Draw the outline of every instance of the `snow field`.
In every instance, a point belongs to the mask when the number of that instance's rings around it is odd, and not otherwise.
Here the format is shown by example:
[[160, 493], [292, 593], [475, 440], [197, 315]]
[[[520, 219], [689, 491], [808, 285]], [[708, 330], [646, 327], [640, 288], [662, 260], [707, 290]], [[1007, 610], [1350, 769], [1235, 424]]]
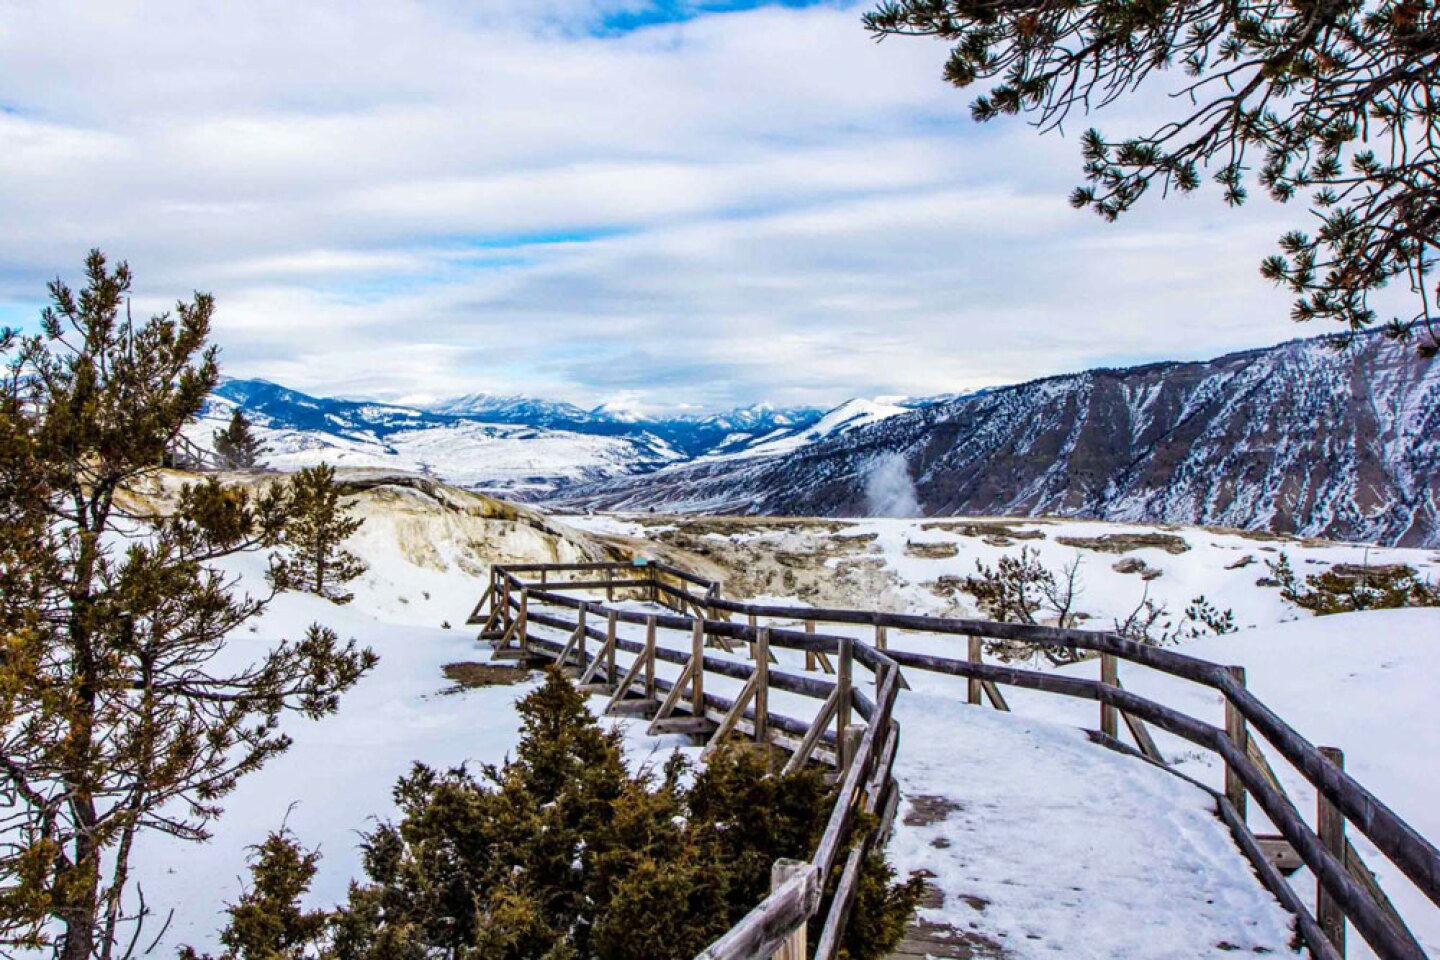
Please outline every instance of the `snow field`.
[[[1254, 879], [1202, 791], [1151, 766], [1094, 746], [1075, 728], [1098, 726], [1097, 705], [1012, 689], [1005, 691], [1017, 713], [1007, 716], [964, 706], [964, 681], [912, 671], [898, 710], [903, 733], [897, 768], [907, 799], [944, 791], [966, 806], [937, 825], [897, 828], [890, 854], [902, 871], [925, 867], [947, 895], [937, 919], [999, 937], [1018, 956], [1172, 957], [1206, 955], [1222, 943], [1283, 949], [1289, 920]], [[242, 659], [317, 620], [377, 650], [382, 662], [324, 721], [286, 720], [295, 745], [227, 797], [213, 840], [200, 846], [149, 836], [135, 858], [148, 902], [175, 913], [162, 950], [184, 942], [213, 949], [224, 904], [240, 895], [246, 848], [283, 823], [324, 854], [310, 902], [333, 905], [359, 871], [358, 834], [394, 812], [389, 790], [416, 760], [435, 766], [501, 761], [518, 740], [512, 704], [530, 684], [444, 693], [443, 664], [489, 657], [463, 622], [484, 588], [485, 567], [461, 526], [426, 524], [389, 507], [373, 511], [351, 547], [371, 563], [347, 608], [299, 595], [282, 595], [252, 628], [238, 631], [227, 655]], [[1430, 838], [1440, 836], [1436, 787], [1440, 729], [1433, 721], [1440, 667], [1440, 613], [1397, 611], [1278, 623], [1295, 615], [1272, 590], [1255, 587], [1266, 545], [1286, 549], [1299, 575], [1324, 568], [1304, 560], [1361, 562], [1368, 548], [1343, 545], [1307, 546], [1186, 528], [1171, 530], [1193, 546], [1178, 557], [1155, 549], [1130, 553], [1165, 571], [1149, 593], [1177, 613], [1199, 592], [1260, 629], [1188, 643], [1184, 651], [1249, 668], [1252, 689], [1314, 742], [1345, 748], [1348, 769]], [[893, 572], [901, 604], [915, 612], [940, 612], [952, 603], [926, 586], [942, 574], [964, 575], [1028, 544], [1054, 569], [1078, 553], [1054, 538], [1155, 530], [1154, 526], [1003, 521], [1047, 536], [1003, 547], [912, 521], [876, 520], [847, 525], [844, 535], [875, 532], [874, 556]], [[1143, 584], [1109, 569], [1118, 556], [1084, 551], [1085, 607], [1098, 629], [1134, 608]], [[1121, 664], [1126, 688], [1217, 723], [1221, 706], [1214, 692]], [[1429, 950], [1440, 951], [1436, 913], [1352, 831], [1353, 839]], [[1214, 759], [1157, 731], [1162, 750], [1188, 775], [1218, 787], [1222, 773]], [[620, 720], [632, 763], [659, 763], [683, 738], [646, 738], [644, 722]], [[890, 632], [892, 647], [963, 657], [962, 639]], [[552, 560], [554, 547], [518, 523], [504, 553]], [[814, 717], [820, 701], [773, 690], [772, 708], [803, 721]], [[1406, 561], [1432, 576], [1439, 567], [1426, 552], [1368, 549], [1370, 563]], [[597, 533], [645, 534], [638, 519], [564, 518]], [[251, 555], [223, 565], [260, 592], [265, 561]], [[1313, 809], [1313, 793], [1272, 753], [1277, 770], [1303, 812]], [[909, 555], [906, 543], [954, 541], [957, 557], [935, 560]], [[707, 675], [707, 690], [733, 698], [740, 682]], [[800, 673], [803, 653], [777, 649], [782, 669]], [[688, 653], [689, 637], [662, 630], [661, 643]], [[752, 530], [754, 550], [773, 550], [776, 540]], [[621, 625], [627, 638], [643, 640], [643, 625]], [[1224, 569], [1247, 552], [1257, 561], [1244, 568]], [[673, 679], [680, 667], [661, 663], [659, 675]], [[982, 911], [966, 904], [966, 895], [989, 901]], [[942, 833], [952, 841], [947, 849], [929, 845]], [[1094, 663], [1066, 669], [1091, 676]], [[1365, 953], [1352, 935], [1352, 957]]]

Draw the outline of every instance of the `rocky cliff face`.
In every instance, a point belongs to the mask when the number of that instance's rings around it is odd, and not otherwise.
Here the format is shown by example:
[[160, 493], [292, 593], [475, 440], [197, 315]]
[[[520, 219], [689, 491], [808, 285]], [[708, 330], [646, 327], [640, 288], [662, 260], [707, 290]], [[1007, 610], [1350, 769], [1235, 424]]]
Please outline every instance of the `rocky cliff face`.
[[1398, 545], [1440, 546], [1440, 364], [1375, 337], [1363, 337], [1349, 351], [1337, 352], [1319, 340], [1303, 340], [1199, 363], [1164, 363], [1126, 369], [1102, 369], [993, 390], [896, 416], [784, 455], [763, 459], [691, 464], [569, 491], [562, 504], [568, 507], [840, 516], [871, 515], [879, 504], [912, 501], [876, 487], [909, 480], [919, 511], [927, 515], [1052, 515], [1215, 525]]

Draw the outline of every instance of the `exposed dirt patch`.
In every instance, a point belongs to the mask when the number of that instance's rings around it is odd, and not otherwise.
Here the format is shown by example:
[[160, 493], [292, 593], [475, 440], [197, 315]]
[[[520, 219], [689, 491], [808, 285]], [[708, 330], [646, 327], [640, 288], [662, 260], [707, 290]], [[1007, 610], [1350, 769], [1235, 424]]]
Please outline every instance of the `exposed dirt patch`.
[[1252, 565], [1255, 561], [1253, 555], [1249, 554], [1245, 554], [1234, 562], [1230, 564], [1226, 565], [1225, 569], [1229, 570], [1240, 569]]
[[907, 542], [905, 546], [905, 554], [910, 557], [925, 559], [950, 559], [959, 555], [959, 546], [952, 542]]
[[1332, 566], [1327, 573], [1350, 582], [1358, 582], [1366, 580], [1377, 580], [1381, 581], [1415, 575], [1416, 571], [1413, 567], [1403, 564], [1365, 566], [1356, 564], [1338, 563]]
[[[926, 958], [930, 960], [1003, 960], [1010, 956], [999, 943], [973, 930], [962, 930], [951, 925], [931, 922], [917, 917], [907, 929], [904, 940], [890, 956], [894, 960]], [[938, 909], [944, 905], [944, 896], [938, 888], [927, 882], [921, 900], [921, 908]], [[962, 895], [963, 901], [977, 910], [983, 910], [989, 903], [982, 898]], [[911, 876], [926, 876], [929, 871], [918, 871]]]
[[935, 795], [918, 795], [910, 799], [910, 807], [902, 818], [906, 826], [927, 826], [944, 821], [952, 813], [962, 809], [961, 804], [943, 796]]
[[1121, 554], [1140, 549], [1153, 548], [1175, 555], [1181, 554], [1191, 549], [1189, 543], [1180, 536], [1161, 533], [1129, 533], [1125, 534], [1108, 534], [1097, 537], [1057, 537], [1056, 541], [1064, 545], [1101, 552]]
[[922, 586], [937, 596], [954, 600], [963, 592], [966, 578], [956, 575], [946, 574], [933, 581], [924, 582]]
[[[1014, 526], [1013, 522], [991, 521], [956, 520], [952, 521], [932, 521], [921, 525], [921, 531], [940, 530], [962, 536], [984, 539], [988, 543], [997, 546], [1007, 546], [1015, 540], [1028, 540], [1045, 539], [1046, 535], [1043, 530]], [[1026, 521], [1027, 524], [1038, 524], [1052, 522], [1043, 520]]]
[[455, 690], [469, 689], [502, 685], [512, 685], [522, 682], [533, 673], [527, 668], [506, 665], [471, 662], [458, 662], [444, 665], [442, 670], [445, 677], [455, 683]]

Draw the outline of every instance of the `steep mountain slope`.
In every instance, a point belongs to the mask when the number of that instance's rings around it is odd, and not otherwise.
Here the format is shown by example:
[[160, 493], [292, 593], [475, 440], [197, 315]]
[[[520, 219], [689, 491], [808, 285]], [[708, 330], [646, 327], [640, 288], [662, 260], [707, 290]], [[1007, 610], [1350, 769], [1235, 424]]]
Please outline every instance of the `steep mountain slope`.
[[1375, 337], [1363, 337], [1347, 352], [1336, 352], [1320, 340], [1303, 340], [1199, 363], [1164, 363], [1126, 369], [1102, 369], [997, 389], [900, 414], [779, 456], [681, 465], [641, 478], [583, 486], [558, 502], [571, 508], [641, 509], [833, 516], [869, 516], [873, 504], [895, 500], [879, 487], [907, 484], [924, 515], [1051, 515], [1218, 525], [1398, 545], [1440, 546], [1440, 364]]

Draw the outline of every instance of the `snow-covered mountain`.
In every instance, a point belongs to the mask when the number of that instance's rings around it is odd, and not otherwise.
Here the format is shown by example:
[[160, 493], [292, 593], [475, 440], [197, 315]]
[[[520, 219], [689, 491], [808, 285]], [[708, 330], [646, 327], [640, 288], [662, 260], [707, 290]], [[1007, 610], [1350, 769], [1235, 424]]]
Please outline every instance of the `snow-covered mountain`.
[[473, 393], [432, 404], [425, 409], [434, 413], [498, 423], [567, 427], [594, 422], [598, 419], [579, 407], [569, 403], [548, 401], [517, 395], [495, 395], [483, 393]]
[[717, 451], [729, 457], [771, 456], [797, 450], [807, 445], [908, 412], [910, 408], [883, 399], [871, 400], [857, 398], [850, 400], [827, 412], [808, 427], [783, 430], [764, 436], [740, 449]]
[[641, 474], [704, 455], [741, 454], [757, 443], [771, 442], [812, 426], [824, 412], [810, 408], [776, 408], [764, 403], [719, 414], [639, 420], [622, 410], [594, 409], [528, 397], [470, 394], [423, 407], [393, 405], [369, 401], [317, 397], [262, 380], [228, 380], [218, 387], [208, 403], [202, 420], [188, 432], [191, 439], [206, 447], [237, 406], [244, 411], [269, 449], [263, 461], [272, 468], [289, 469], [325, 461], [339, 465], [381, 467], [433, 474], [460, 485], [527, 499], [576, 485]]
[[[1056, 515], [1116, 520], [1206, 524], [1395, 545], [1440, 546], [1440, 363], [1370, 335], [1342, 353], [1316, 338], [1194, 363], [1162, 363], [1125, 369], [1101, 369], [1000, 388], [885, 416], [791, 450], [778, 443], [772, 455], [714, 458], [671, 467], [642, 477], [597, 483], [566, 492], [560, 504], [573, 508], [832, 516], [871, 516], [879, 503], [911, 503], [924, 515]], [[893, 486], [911, 487], [896, 498]]]

